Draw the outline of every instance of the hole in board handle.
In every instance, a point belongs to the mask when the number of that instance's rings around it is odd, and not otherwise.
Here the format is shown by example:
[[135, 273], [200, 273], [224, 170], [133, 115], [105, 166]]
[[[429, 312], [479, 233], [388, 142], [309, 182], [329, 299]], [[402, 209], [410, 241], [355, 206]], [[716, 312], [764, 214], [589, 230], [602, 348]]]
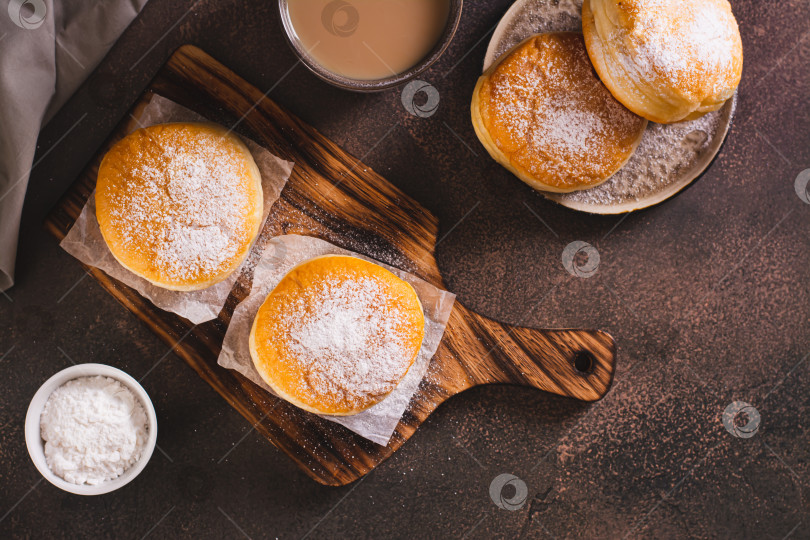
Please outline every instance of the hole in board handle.
[[579, 374], [586, 375], [592, 372], [595, 365], [596, 361], [592, 353], [582, 350], [575, 354], [573, 361], [573, 365]]

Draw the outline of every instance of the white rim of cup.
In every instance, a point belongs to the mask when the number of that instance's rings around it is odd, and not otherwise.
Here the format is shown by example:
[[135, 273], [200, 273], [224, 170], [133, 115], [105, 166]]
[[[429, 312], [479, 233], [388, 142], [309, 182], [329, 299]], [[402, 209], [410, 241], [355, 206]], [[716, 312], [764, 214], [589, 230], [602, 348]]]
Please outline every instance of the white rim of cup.
[[[157, 440], [157, 419], [153, 404], [149, 396], [137, 380], [120, 369], [104, 364], [86, 363], [69, 367], [56, 373], [41, 385], [30, 402], [25, 421], [25, 439], [29, 455], [40, 474], [53, 485], [65, 491], [79, 495], [99, 495], [111, 492], [124, 486], [136, 478], [146, 466], [152, 456]], [[40, 419], [43, 408], [52, 392], [67, 382], [78, 378], [99, 375], [115, 379], [129, 389], [141, 403], [147, 415], [149, 432], [145, 447], [139, 460], [118, 477], [95, 485], [70, 483], [58, 476], [48, 467], [44, 454], [44, 442], [41, 437]]]

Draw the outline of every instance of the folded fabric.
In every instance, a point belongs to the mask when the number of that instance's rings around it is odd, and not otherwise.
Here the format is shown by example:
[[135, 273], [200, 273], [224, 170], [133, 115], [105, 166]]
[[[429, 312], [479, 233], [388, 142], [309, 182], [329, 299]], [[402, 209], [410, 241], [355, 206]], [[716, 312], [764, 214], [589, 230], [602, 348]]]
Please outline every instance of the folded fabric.
[[72, 0], [68, 2], [55, 2], [51, 0], [9, 0], [7, 10], [0, 9], [0, 292], [8, 288], [14, 283], [14, 268], [21, 213], [40, 129], [60, 108], [101, 60], [123, 31], [141, 10], [148, 0]]

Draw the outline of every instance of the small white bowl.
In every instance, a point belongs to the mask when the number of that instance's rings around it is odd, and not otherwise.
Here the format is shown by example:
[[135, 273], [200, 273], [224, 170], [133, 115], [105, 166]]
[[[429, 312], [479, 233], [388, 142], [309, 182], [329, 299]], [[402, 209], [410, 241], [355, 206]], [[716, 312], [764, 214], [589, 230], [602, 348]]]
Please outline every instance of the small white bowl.
[[[88, 363], [73, 366], [58, 372], [45, 382], [35, 394], [28, 408], [25, 423], [25, 438], [29, 454], [36, 467], [46, 480], [62, 490], [79, 495], [99, 495], [113, 491], [129, 483], [143, 470], [150, 459], [156, 445], [157, 435], [157, 418], [152, 402], [144, 389], [133, 377], [114, 367], [101, 364]], [[70, 483], [53, 473], [47, 464], [44, 452], [44, 442], [41, 437], [40, 422], [41, 413], [52, 392], [65, 383], [76, 378], [99, 375], [115, 379], [132, 391], [134, 395], [142, 404], [148, 420], [148, 438], [140, 459], [117, 478], [94, 485]]]

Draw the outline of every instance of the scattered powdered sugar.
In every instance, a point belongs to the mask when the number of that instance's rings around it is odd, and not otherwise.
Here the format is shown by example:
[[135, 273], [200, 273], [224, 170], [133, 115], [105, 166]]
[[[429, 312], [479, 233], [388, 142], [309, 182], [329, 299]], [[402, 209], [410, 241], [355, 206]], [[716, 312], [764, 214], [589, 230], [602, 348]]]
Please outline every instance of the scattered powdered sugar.
[[724, 118], [728, 112], [723, 108], [692, 121], [669, 124], [649, 123], [642, 140], [628, 163], [604, 183], [592, 188], [576, 192], [550, 195], [554, 200], [584, 204], [607, 205], [635, 202], [655, 195], [676, 184], [682, 184], [695, 177], [717, 149], [724, 135]]
[[516, 2], [506, 15], [495, 32], [486, 53], [484, 71], [488, 69], [491, 63], [532, 34], [549, 32], [570, 31], [581, 32], [581, 12], [582, 0], [534, 0], [530, 1]]
[[234, 256], [237, 250], [237, 246], [231, 233], [218, 225], [200, 226], [190, 226], [180, 223], [174, 223], [167, 219], [168, 227], [163, 242], [157, 246], [155, 261], [166, 270], [167, 275], [176, 279], [185, 275], [202, 274], [210, 275], [216, 273], [222, 261]]
[[57, 388], [48, 399], [43, 409], [40, 420], [41, 437], [45, 442], [44, 451], [48, 467], [58, 476], [71, 483], [95, 485], [118, 477], [139, 460], [144, 449], [148, 434], [147, 417], [143, 406], [128, 388], [114, 379], [101, 376], [75, 378]]
[[308, 386], [314, 393], [355, 407], [390, 392], [410, 367], [411, 353], [407, 333], [403, 328], [402, 321], [404, 316], [398, 308], [386, 306], [386, 292], [377, 277], [364, 277], [359, 279], [332, 279], [312, 285], [313, 289], [306, 297], [297, 298], [297, 304], [280, 316], [279, 331], [288, 336], [290, 349], [306, 374], [299, 384]]
[[[588, 151], [591, 143], [599, 139], [595, 136], [606, 131], [605, 123], [600, 116], [590, 114], [567, 103], [558, 101], [550, 104], [548, 112], [533, 134], [534, 142], [539, 146], [547, 144], [554, 144], [567, 150], [572, 154], [583, 158], [588, 155]], [[594, 146], [594, 150], [598, 150], [598, 146]]]

